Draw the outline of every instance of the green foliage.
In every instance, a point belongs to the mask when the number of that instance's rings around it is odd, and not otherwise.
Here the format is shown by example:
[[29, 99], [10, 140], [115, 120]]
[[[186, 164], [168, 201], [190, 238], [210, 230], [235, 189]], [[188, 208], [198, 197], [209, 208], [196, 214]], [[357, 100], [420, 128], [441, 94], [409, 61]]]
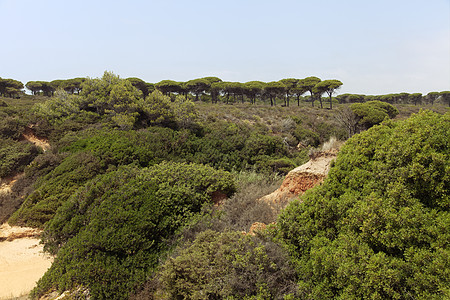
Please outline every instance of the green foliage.
[[1, 117], [0, 122], [0, 139], [9, 139], [20, 140], [21, 137], [23, 132], [26, 125], [26, 120], [24, 120], [16, 116], [10, 116], [6, 115], [3, 117]]
[[315, 85], [313, 89], [313, 93], [317, 96], [320, 102], [322, 109], [322, 99], [321, 101], [322, 94], [327, 93], [329, 97], [330, 109], [332, 108], [332, 96], [335, 91], [341, 87], [343, 83], [341, 81], [337, 80], [325, 80], [320, 82], [319, 82]]
[[[113, 117], [121, 114], [125, 114], [132, 118], [133, 120], [139, 116], [140, 103], [142, 100], [142, 92], [133, 86], [130, 81], [121, 79], [116, 75], [106, 71], [101, 79], [88, 79], [83, 83], [81, 95], [83, 103], [79, 109], [95, 112], [100, 115], [105, 115], [110, 117], [114, 121], [123, 119], [119, 118], [114, 119]], [[124, 124], [117, 124], [119, 127]], [[125, 122], [127, 125], [129, 122]]]
[[50, 122], [55, 123], [60, 123], [66, 119], [76, 114], [81, 113], [80, 108], [83, 102], [81, 97], [75, 95], [71, 95], [65, 91], [61, 89], [56, 91], [55, 96], [51, 98], [45, 102], [37, 104], [34, 109], [36, 114], [45, 118]]
[[337, 298], [342, 299], [368, 298], [375, 299], [441, 299], [449, 296], [449, 242], [450, 174], [449, 153], [450, 114], [441, 115], [427, 111], [423, 111], [402, 122], [389, 121], [353, 137], [342, 147], [338, 157], [324, 184], [308, 192], [298, 201], [291, 203], [278, 220], [280, 238], [285, 242], [297, 267], [300, 291], [304, 298], [319, 299]]
[[237, 125], [232, 123], [224, 122], [217, 122], [206, 128], [209, 130], [201, 137], [193, 137], [186, 143], [189, 153], [186, 157], [187, 160], [210, 165], [216, 168], [221, 168], [229, 171], [246, 169], [252, 166], [257, 166], [258, 170], [271, 172], [276, 170], [268, 168], [259, 168], [257, 163], [274, 158], [281, 158], [288, 154], [288, 150], [286, 146], [279, 137], [265, 135], [251, 130], [247, 125], [241, 124]]
[[162, 268], [159, 279], [162, 286], [162, 291], [158, 291], [165, 299], [281, 299], [288, 294], [294, 294], [296, 290], [293, 271], [290, 267], [282, 250], [272, 243], [263, 241], [258, 238], [236, 232], [225, 232], [221, 233], [208, 230], [199, 234], [192, 244], [188, 247], [179, 251], [178, 256], [167, 261]]
[[443, 103], [447, 103], [447, 104], [450, 108], [450, 91], [441, 91], [439, 94], [442, 99]]
[[177, 96], [174, 101], [171, 105], [175, 120], [179, 127], [186, 129], [190, 128], [194, 128], [199, 119], [198, 112], [195, 106], [194, 102], [181, 96]]
[[158, 263], [158, 257], [169, 249], [166, 241], [193, 216], [199, 212], [203, 205], [211, 201], [211, 195], [218, 190], [230, 196], [236, 190], [231, 174], [200, 165], [169, 163], [164, 162], [150, 168], [140, 169], [132, 167], [124, 167], [100, 176], [89, 182], [75, 193], [61, 208], [47, 226], [43, 238], [47, 249], [58, 254], [52, 266], [40, 281], [33, 293], [37, 296], [55, 287], [61, 290], [69, 289], [79, 285], [88, 286], [91, 296], [97, 299], [126, 299], [128, 294], [137, 284], [142, 283]]
[[[101, 119], [105, 123], [117, 128], [124, 130], [129, 130], [134, 128], [152, 125], [173, 126], [175, 124], [172, 104], [169, 98], [156, 91], [150, 94], [148, 89], [145, 89], [147, 95], [144, 100], [141, 90], [144, 88], [142, 82], [133, 79], [125, 80], [114, 74], [106, 71], [101, 79], [85, 79], [81, 85], [82, 91], [79, 95], [70, 94], [62, 89], [56, 91], [55, 96], [43, 103], [36, 105], [35, 111], [38, 115], [59, 126], [70, 124], [70, 122], [80, 122]], [[133, 84], [141, 88], [137, 89]]]
[[39, 149], [32, 144], [27, 142], [23, 142], [15, 141], [10, 139], [6, 139], [0, 138], [0, 178], [5, 177], [14, 173], [23, 171], [26, 165], [30, 163], [39, 153]]
[[312, 76], [299, 80], [297, 87], [300, 91], [309, 91], [311, 95], [311, 101], [313, 107], [314, 105], [314, 101], [315, 99], [313, 90], [316, 85], [321, 82], [321, 79], [320, 78], [313, 76]]
[[272, 81], [274, 82], [269, 82], [264, 86], [264, 90], [266, 94], [270, 99], [271, 103], [271, 107], [273, 105], [276, 105], [276, 98], [282, 96], [286, 89], [286, 86], [281, 82], [276, 81], [278, 82]]
[[243, 84], [244, 92], [249, 99], [250, 97], [251, 103], [255, 104], [256, 102], [256, 97], [261, 96], [264, 89], [264, 87], [265, 83], [260, 81], [251, 81]]
[[[269, 173], [274, 171], [284, 173], [294, 167], [294, 163], [282, 158], [288, 155], [286, 145], [277, 137], [272, 137], [261, 134], [250, 134], [248, 127], [239, 127], [233, 124], [222, 123], [203, 136], [198, 136], [187, 130], [177, 131], [167, 128], [151, 127], [145, 130], [137, 131], [87, 131], [78, 135], [71, 134], [60, 140], [59, 144], [65, 157], [57, 167], [45, 176], [39, 179], [35, 186], [35, 190], [30, 196], [26, 198], [22, 206], [10, 219], [11, 224], [25, 224], [29, 226], [40, 227], [52, 218], [58, 207], [68, 199], [76, 189], [91, 179], [117, 166], [132, 164], [143, 167], [150, 166], [163, 160], [207, 164], [218, 169], [233, 170], [249, 169], [255, 166], [257, 170]], [[32, 164], [30, 175], [34, 169]]]
[[190, 92], [194, 94], [195, 94], [195, 100], [198, 101], [199, 99], [199, 95], [200, 95], [204, 92], [210, 88], [211, 82], [208, 80], [204, 78], [200, 78], [198, 79], [194, 79], [189, 81], [184, 84], [184, 87]]
[[145, 117], [145, 122], [151, 125], [163, 125], [170, 126], [175, 120], [174, 112], [172, 106], [171, 100], [168, 96], [164, 96], [160, 91], [155, 91], [146, 97], [144, 102], [142, 102], [142, 107]]
[[149, 84], [138, 78], [132, 77], [131, 78], [127, 78], [128, 82], [129, 80], [133, 86], [138, 89], [142, 92], [144, 97], [147, 97], [153, 90]]
[[171, 93], [179, 93], [183, 91], [182, 83], [171, 80], [163, 80], [155, 84], [155, 88], [161, 92], [165, 95], [169, 95]]
[[357, 121], [360, 127], [364, 130], [368, 129], [374, 125], [379, 124], [386, 118], [393, 118], [400, 112], [394, 106], [388, 103], [376, 100], [374, 101], [369, 101], [365, 103], [355, 103], [349, 106], [350, 108], [357, 117]]
[[16, 97], [21, 93], [21, 91], [24, 87], [23, 83], [17, 80], [11, 79], [2, 79], [0, 76], [0, 96], [7, 96], [11, 98]]
[[[156, 160], [151, 147], [162, 146], [158, 143], [152, 143], [152, 135], [131, 131], [113, 131], [111, 132], [100, 132], [92, 136], [84, 138], [74, 142], [63, 150], [68, 151], [67, 155], [57, 167], [45, 176], [39, 179], [35, 186], [35, 190], [24, 202], [22, 206], [10, 219], [11, 224], [27, 224], [28, 226], [39, 227], [52, 218], [59, 206], [67, 200], [77, 188], [96, 176], [105, 172], [110, 168], [121, 165], [135, 164], [139, 166], [148, 166], [154, 164]], [[35, 168], [33, 164], [38, 162], [33, 163], [29, 172]]]

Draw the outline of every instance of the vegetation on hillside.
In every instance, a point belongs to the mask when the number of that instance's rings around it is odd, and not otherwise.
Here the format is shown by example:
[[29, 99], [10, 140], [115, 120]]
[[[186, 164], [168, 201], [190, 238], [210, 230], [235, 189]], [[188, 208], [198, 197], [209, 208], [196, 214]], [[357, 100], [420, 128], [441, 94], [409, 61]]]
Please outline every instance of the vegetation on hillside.
[[[95, 299], [150, 299], [154, 298], [239, 299], [417, 298], [424, 299], [448, 297], [448, 261], [449, 116], [444, 92], [427, 95], [403, 94], [379, 96], [346, 95], [332, 96], [342, 82], [309, 77], [302, 79], [289, 78], [274, 82], [225, 82], [214, 76], [182, 82], [165, 80], [153, 85], [136, 78], [123, 79], [106, 71], [102, 78], [84, 78], [26, 83], [35, 95], [23, 95], [5, 87], [16, 82], [0, 79], [0, 94], [9, 96], [0, 99], [0, 179], [23, 172], [9, 193], [0, 193], [0, 221], [42, 228], [45, 250], [57, 256], [55, 262], [32, 293], [36, 297], [52, 290], [84, 288]], [[349, 137], [326, 182], [289, 206], [277, 221], [280, 209], [257, 199], [274, 190], [284, 174], [308, 160], [308, 153], [333, 136], [343, 140]], [[44, 152], [25, 139], [30, 134], [49, 140], [53, 148]], [[257, 231], [255, 235], [243, 235], [255, 221], [270, 224], [268, 231]], [[425, 100], [426, 107], [438, 112], [419, 111]]]
[[308, 192], [298, 201], [291, 203], [278, 220], [278, 234], [289, 251], [297, 270], [301, 298], [323, 299], [338, 298], [409, 299], [441, 299], [450, 296], [449, 283], [450, 196], [450, 147], [449, 143], [450, 129], [450, 114], [440, 115], [425, 110], [404, 121], [398, 122], [388, 121], [348, 140], [342, 149], [324, 184]]
[[210, 167], [194, 164], [162, 163], [149, 168], [123, 167], [96, 178], [77, 191], [61, 208], [47, 225], [43, 240], [47, 251], [58, 255], [52, 266], [38, 283], [38, 287], [34, 291], [34, 295], [39, 295], [54, 287], [61, 291], [73, 288], [81, 285], [87, 287], [92, 297], [99, 299], [124, 299], [133, 288], [142, 283], [157, 264], [159, 258], [168, 248], [167, 240], [191, 218], [201, 211], [202, 206], [210, 202], [213, 193], [219, 191], [229, 196], [234, 192], [235, 186], [231, 175], [223, 171], [217, 171]]

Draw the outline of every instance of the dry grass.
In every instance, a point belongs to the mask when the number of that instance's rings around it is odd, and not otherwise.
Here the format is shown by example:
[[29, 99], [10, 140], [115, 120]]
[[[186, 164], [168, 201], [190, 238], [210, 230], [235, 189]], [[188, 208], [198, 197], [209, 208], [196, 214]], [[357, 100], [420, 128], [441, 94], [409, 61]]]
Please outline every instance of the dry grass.
[[329, 140], [322, 145], [321, 150], [322, 151], [324, 151], [339, 150], [340, 148], [344, 143], [343, 141], [337, 139], [336, 137], [332, 136]]

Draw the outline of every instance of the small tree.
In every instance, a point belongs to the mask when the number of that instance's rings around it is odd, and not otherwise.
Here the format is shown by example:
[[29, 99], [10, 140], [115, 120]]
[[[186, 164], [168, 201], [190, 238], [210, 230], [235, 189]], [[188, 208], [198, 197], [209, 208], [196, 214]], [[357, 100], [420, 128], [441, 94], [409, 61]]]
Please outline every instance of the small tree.
[[244, 93], [244, 87], [242, 83], [238, 82], [229, 82], [227, 87], [232, 95], [233, 95], [233, 101], [236, 102], [236, 96], [241, 96], [241, 100], [242, 104], [244, 101], [244, 97], [243, 99]]
[[310, 92], [311, 96], [311, 101], [313, 108], [314, 106], [314, 101], [315, 96], [313, 90], [313, 89], [321, 80], [321, 79], [317, 77], [312, 76], [310, 77], [309, 77], [299, 80], [298, 84], [298, 88], [302, 90], [304, 89], [305, 90]]
[[289, 104], [290, 97], [294, 92], [294, 90], [297, 86], [298, 81], [299, 83], [299, 79], [291, 78], [286, 78], [288, 79], [283, 79], [279, 81], [285, 85], [285, 96], [286, 94], [285, 102], [285, 106], [287, 106], [288, 108]]
[[431, 92], [427, 94], [426, 98], [428, 102], [432, 105], [434, 105], [434, 102], [440, 97], [440, 93], [438, 92]]
[[198, 101], [201, 94], [208, 90], [211, 85], [211, 84], [208, 80], [201, 78], [197, 79], [191, 80], [185, 83], [185, 87], [187, 90], [195, 95], [195, 101]]
[[366, 130], [375, 125], [379, 124], [386, 118], [394, 118], [400, 112], [394, 106], [388, 103], [380, 101], [371, 101], [364, 103], [355, 103], [349, 106], [350, 108], [356, 116], [358, 120], [359, 130]]
[[211, 96], [211, 102], [216, 104], [218, 96], [219, 95], [218, 90], [212, 87], [213, 84], [218, 82], [222, 82], [222, 80], [220, 78], [211, 76], [212, 77], [207, 77], [201, 78], [209, 82], [209, 87], [207, 90], [207, 92], [209, 92]]
[[319, 98], [320, 102], [321, 108], [323, 108], [321, 98], [323, 93], [327, 93], [329, 97], [330, 105], [330, 109], [332, 109], [332, 96], [334, 92], [342, 86], [342, 82], [338, 80], [325, 80], [320, 82], [313, 88], [313, 92], [317, 94]]
[[212, 99], [212, 103], [217, 103], [219, 96], [223, 90], [223, 82], [213, 82], [210, 87], [210, 91]]
[[285, 93], [286, 86], [282, 83], [278, 81], [274, 81], [266, 84], [266, 85], [264, 88], [264, 90], [269, 97], [271, 102], [271, 106], [277, 105], [276, 104], [276, 98], [279, 96], [283, 95], [284, 91]]
[[169, 93], [180, 93], [181, 91], [181, 83], [171, 80], [163, 80], [155, 84], [155, 88], [167, 96], [171, 94]]
[[127, 78], [127, 79], [134, 87], [138, 89], [142, 92], [144, 97], [147, 97], [150, 92], [149, 87], [146, 82], [141, 79], [134, 77], [130, 77], [132, 78]]
[[416, 104], [421, 103], [422, 99], [422, 94], [420, 93], [412, 93], [414, 94], [410, 94], [409, 97], [410, 101], [414, 103], [414, 105], [418, 105]]
[[42, 89], [42, 83], [38, 81], [30, 81], [25, 84], [26, 88], [31, 91], [33, 95], [37, 95]]
[[4, 79], [0, 78], [0, 95], [8, 96], [12, 98], [18, 96], [18, 95], [24, 87], [23, 83], [17, 80], [11, 79]]
[[442, 91], [441, 93], [440, 91], [440, 95], [443, 99], [443, 102], [448, 104], [449, 108], [450, 106], [450, 91]]
[[359, 118], [358, 117], [349, 106], [342, 106], [344, 107], [339, 108], [337, 113], [334, 116], [334, 117], [338, 123], [342, 125], [347, 131], [348, 135], [348, 138], [352, 137], [357, 131]]
[[265, 83], [260, 81], [251, 81], [243, 84], [243, 90], [245, 94], [250, 100], [252, 104], [256, 104], [256, 98], [261, 95], [264, 89], [264, 87]]
[[186, 99], [179, 94], [171, 105], [175, 120], [178, 126], [186, 129], [190, 128], [195, 125], [198, 120], [198, 112], [195, 106], [194, 102], [189, 99]]
[[291, 90], [292, 94], [296, 96], [298, 106], [300, 106], [300, 97], [305, 93], [308, 91], [305, 87], [305, 86], [302, 85], [301, 80], [298, 80], [296, 85]]
[[147, 121], [152, 125], [165, 125], [167, 126], [171, 124], [175, 121], [175, 117], [171, 102], [170, 97], [163, 95], [160, 91], [155, 91], [148, 95], [143, 103], [143, 110]]

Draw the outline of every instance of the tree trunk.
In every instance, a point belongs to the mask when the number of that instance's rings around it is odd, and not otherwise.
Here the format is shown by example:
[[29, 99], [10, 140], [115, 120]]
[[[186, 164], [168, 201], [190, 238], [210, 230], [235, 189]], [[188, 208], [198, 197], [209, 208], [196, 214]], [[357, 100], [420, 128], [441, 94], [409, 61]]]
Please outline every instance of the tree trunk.
[[329, 97], [330, 101], [329, 99], [330, 103], [330, 109], [332, 109], [332, 93], [329, 93]]

